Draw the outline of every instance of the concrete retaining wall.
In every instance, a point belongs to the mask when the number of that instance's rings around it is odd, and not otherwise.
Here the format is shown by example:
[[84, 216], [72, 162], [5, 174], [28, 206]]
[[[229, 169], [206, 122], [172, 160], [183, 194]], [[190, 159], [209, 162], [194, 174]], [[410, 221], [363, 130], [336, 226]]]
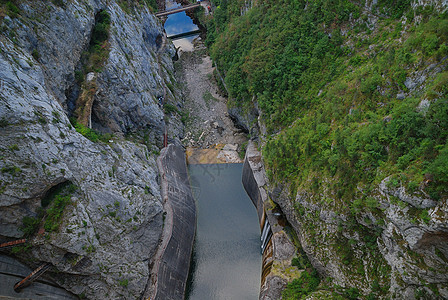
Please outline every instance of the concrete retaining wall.
[[258, 184], [254, 176], [254, 173], [252, 169], [251, 165], [249, 161], [251, 158], [246, 155], [243, 166], [242, 175], [242, 182], [247, 194], [252, 201], [257, 210], [260, 226], [262, 226], [263, 222], [262, 220], [263, 216], [263, 201]]
[[[281, 276], [282, 268], [287, 268], [291, 266], [291, 259], [296, 255], [296, 249], [293, 243], [283, 229], [283, 226], [279, 222], [279, 217], [274, 214], [274, 210], [268, 196], [268, 188], [267, 179], [262, 159], [261, 152], [258, 151], [254, 142], [249, 141], [244, 162], [243, 169], [242, 183], [248, 195], [254, 204], [258, 213], [261, 230], [266, 218], [268, 220], [273, 234], [263, 254], [262, 263], [262, 272], [261, 285], [259, 299], [266, 300], [281, 298], [281, 294], [287, 283], [293, 279], [286, 276]], [[279, 270], [273, 271], [274, 266]]]
[[184, 299], [186, 286], [190, 265], [190, 261], [196, 228], [196, 209], [189, 182], [184, 151], [179, 147], [173, 145], [169, 145], [163, 149], [158, 160], [159, 171], [161, 176], [162, 190], [165, 212], [164, 233], [158, 255], [155, 260], [155, 266], [157, 277], [151, 299], [169, 300], [171, 299], [175, 300]]

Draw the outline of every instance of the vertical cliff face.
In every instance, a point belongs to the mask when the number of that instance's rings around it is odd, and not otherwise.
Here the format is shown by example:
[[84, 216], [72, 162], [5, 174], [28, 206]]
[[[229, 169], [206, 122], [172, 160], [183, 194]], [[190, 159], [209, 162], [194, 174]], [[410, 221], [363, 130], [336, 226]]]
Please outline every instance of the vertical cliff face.
[[[365, 211], [355, 216], [349, 212], [341, 213], [340, 207], [334, 206], [330, 201], [329, 195], [322, 194], [318, 195], [300, 190], [293, 201], [287, 188], [278, 187], [272, 190], [272, 200], [279, 204], [300, 238], [302, 246], [316, 269], [325, 277], [331, 277], [334, 284], [346, 287], [356, 287], [364, 294], [374, 293], [380, 295], [388, 294], [394, 298], [412, 299], [417, 295], [446, 298], [447, 267], [446, 250], [446, 201], [442, 201], [428, 209], [428, 220], [422, 220], [417, 207], [407, 201], [412, 198], [402, 192], [400, 198], [394, 198], [399, 189], [387, 189], [383, 181], [371, 195], [378, 201], [381, 213]], [[424, 201], [426, 199], [413, 197], [414, 200]]]
[[[50, 262], [54, 267], [48, 272], [64, 288], [92, 299], [107, 298], [137, 298], [142, 294], [149, 278], [150, 264], [157, 247], [163, 224], [161, 199], [157, 179], [157, 169], [153, 152], [158, 149], [164, 128], [163, 113], [157, 97], [164, 95], [165, 84], [170, 82], [171, 58], [175, 49], [162, 43], [163, 27], [146, 6], [133, 6], [124, 1], [93, 1], [14, 1], [13, 6], [2, 6], [1, 34], [0, 69], [0, 237], [7, 240], [28, 236], [30, 245], [25, 249], [16, 249], [18, 258], [27, 259], [33, 267], [40, 262]], [[108, 39], [99, 47], [106, 48], [104, 57], [88, 71], [86, 57], [100, 11], [105, 11], [111, 18]], [[87, 124], [101, 131], [115, 134], [106, 136], [75, 123], [76, 130], [67, 117], [74, 114], [79, 97], [87, 86], [91, 94], [90, 111]], [[134, 141], [124, 140], [124, 135], [136, 133]], [[169, 91], [166, 97], [175, 98]]]

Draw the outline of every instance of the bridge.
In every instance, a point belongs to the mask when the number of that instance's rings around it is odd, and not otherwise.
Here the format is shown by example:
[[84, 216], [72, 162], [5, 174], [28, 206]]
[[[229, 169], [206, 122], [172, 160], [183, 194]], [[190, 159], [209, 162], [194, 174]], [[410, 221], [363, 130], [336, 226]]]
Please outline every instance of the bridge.
[[199, 7], [202, 5], [199, 3], [194, 3], [196, 4], [192, 4], [169, 10], [161, 11], [160, 11], [156, 13], [155, 14], [156, 17], [161, 17], [181, 12]]
[[0, 249], [8, 249], [15, 246], [23, 244], [26, 242], [26, 239], [21, 239], [19, 240], [12, 241], [8, 242], [5, 242], [0, 244]]
[[167, 38], [171, 40], [175, 40], [183, 38], [192, 36], [201, 33], [201, 30], [197, 29], [198, 30], [195, 30], [179, 34], [168, 36]]
[[16, 292], [25, 287], [28, 286], [34, 281], [44, 274], [51, 265], [50, 263], [43, 263], [26, 277], [22, 280], [18, 282], [14, 285], [14, 289]]

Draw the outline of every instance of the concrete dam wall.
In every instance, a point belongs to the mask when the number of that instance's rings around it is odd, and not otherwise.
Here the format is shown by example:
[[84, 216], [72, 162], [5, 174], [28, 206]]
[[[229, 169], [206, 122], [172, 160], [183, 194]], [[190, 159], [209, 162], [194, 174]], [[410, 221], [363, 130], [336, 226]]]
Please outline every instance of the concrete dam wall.
[[272, 207], [272, 203], [269, 200], [267, 180], [261, 154], [257, 149], [256, 145], [253, 141], [249, 141], [246, 152], [243, 168], [242, 183], [247, 193], [251, 199], [257, 210], [260, 224], [262, 260], [262, 266], [261, 285], [259, 299], [265, 300], [272, 299], [280, 299], [282, 291], [291, 278], [285, 278], [280, 271], [285, 267], [290, 266], [292, 258], [296, 255], [296, 249], [294, 244], [283, 229], [281, 214], [276, 207]]
[[161, 178], [162, 194], [164, 204], [165, 218], [162, 243], [156, 256], [153, 272], [157, 275], [150, 294], [148, 298], [166, 300], [173, 299], [184, 299], [186, 286], [190, 265], [190, 261], [196, 228], [196, 208], [190, 187], [186, 165], [185, 155], [183, 151], [179, 146], [169, 145], [162, 150], [158, 160], [158, 165]]

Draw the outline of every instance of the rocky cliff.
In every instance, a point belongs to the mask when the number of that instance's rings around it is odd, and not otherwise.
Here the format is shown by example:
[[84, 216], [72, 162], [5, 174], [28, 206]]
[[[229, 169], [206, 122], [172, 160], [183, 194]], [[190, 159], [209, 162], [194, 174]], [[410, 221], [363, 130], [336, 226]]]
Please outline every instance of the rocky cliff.
[[[0, 238], [7, 240], [28, 236], [28, 246], [15, 249], [16, 256], [34, 266], [41, 262], [49, 262], [53, 265], [49, 273], [60, 285], [75, 294], [94, 299], [137, 298], [141, 296], [149, 279], [151, 260], [157, 248], [163, 225], [162, 207], [155, 158], [164, 130], [164, 114], [158, 98], [174, 99], [172, 92], [166, 87], [173, 69], [171, 62], [175, 50], [163, 41], [163, 29], [148, 7], [127, 1], [19, 1], [1, 2], [0, 69]], [[106, 12], [109, 19], [107, 38], [95, 51], [91, 51], [94, 33], [100, 12]], [[79, 117], [80, 97], [85, 90], [90, 93], [85, 125], [69, 120], [69, 116]], [[93, 54], [103, 55], [95, 61]], [[95, 133], [89, 126], [100, 131]]]
[[[279, 208], [296, 234], [303, 249], [319, 276], [301, 276], [290, 282], [283, 293], [283, 299], [296, 299], [320, 290], [313, 298], [332, 297], [379, 299], [448, 299], [447, 203], [448, 199], [448, 145], [447, 134], [448, 126], [447, 25], [447, 1], [290, 1], [278, 2], [259, 0], [245, 10], [238, 1], [228, 1], [226, 6], [219, 6], [209, 27], [214, 32], [210, 39], [212, 57], [223, 75], [231, 101], [239, 109], [240, 121], [256, 128], [249, 128], [261, 151], [268, 181], [263, 186], [268, 197], [263, 202], [265, 209]], [[250, 124], [249, 116], [258, 116], [258, 125]]]

